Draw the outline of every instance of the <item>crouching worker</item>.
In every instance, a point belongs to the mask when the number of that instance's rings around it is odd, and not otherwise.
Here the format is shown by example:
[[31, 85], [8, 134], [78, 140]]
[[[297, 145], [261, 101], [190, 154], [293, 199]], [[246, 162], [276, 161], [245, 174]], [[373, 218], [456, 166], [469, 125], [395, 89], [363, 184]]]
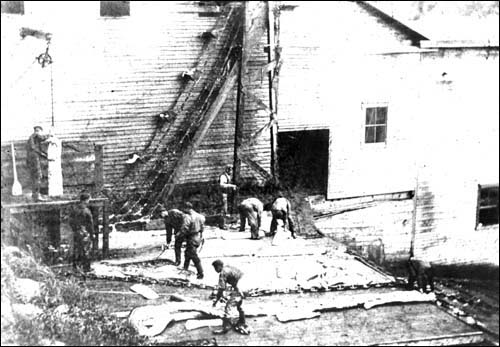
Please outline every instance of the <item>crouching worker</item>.
[[91, 238], [94, 234], [94, 226], [92, 214], [88, 206], [90, 199], [90, 194], [86, 193], [82, 193], [80, 196], [80, 202], [71, 213], [69, 223], [72, 229], [74, 242], [73, 259], [73, 267], [75, 270], [81, 266], [84, 272], [90, 272], [90, 256], [92, 244], [92, 240]]
[[[238, 283], [243, 275], [242, 271], [232, 266], [226, 265], [220, 260], [215, 260], [212, 264], [216, 272], [219, 273], [219, 278], [217, 295], [213, 303], [214, 308], [218, 301], [223, 298], [224, 290], [228, 289], [232, 291], [226, 301], [223, 320], [223, 326], [221, 330], [217, 330], [212, 333], [217, 334], [224, 334], [228, 332], [233, 325], [231, 321], [232, 308], [236, 306], [239, 316], [237, 323], [234, 325], [234, 329], [239, 333], [247, 335], [249, 334], [249, 330], [246, 324], [244, 312], [242, 308], [243, 294], [238, 286]], [[230, 288], [227, 288], [229, 284]]]
[[194, 211], [193, 207], [191, 203], [187, 202], [184, 207], [184, 211], [188, 216], [189, 220], [189, 224], [186, 230], [186, 245], [184, 266], [184, 270], [188, 270], [191, 259], [192, 260], [197, 270], [197, 279], [203, 279], [204, 275], [202, 266], [198, 254], [198, 247], [200, 247], [202, 243], [203, 237], [203, 232], [205, 220], [204, 216]]
[[264, 210], [268, 211], [270, 210], [272, 214], [272, 219], [270, 229], [270, 236], [274, 236], [276, 232], [278, 224], [277, 220], [281, 219], [283, 221], [285, 229], [289, 229], [293, 238], [296, 238], [295, 234], [294, 225], [291, 216], [291, 205], [288, 199], [283, 197], [279, 197], [271, 204], [266, 204]]
[[407, 263], [408, 275], [408, 289], [413, 291], [415, 281], [417, 281], [417, 285], [420, 292], [428, 293], [427, 286], [430, 286], [430, 291], [434, 291], [434, 270], [429, 262], [427, 261], [416, 259], [411, 255]]
[[185, 214], [181, 211], [177, 209], [171, 209], [167, 211], [163, 208], [161, 215], [164, 220], [166, 231], [166, 248], [168, 249], [170, 246], [172, 238], [172, 234], [174, 233], [175, 239], [174, 243], [175, 261], [175, 265], [177, 266], [181, 264], [181, 250], [182, 244], [186, 239], [186, 231], [190, 223], [189, 216]]
[[248, 223], [251, 229], [251, 239], [259, 239], [259, 232], [261, 224], [261, 218], [263, 209], [263, 205], [261, 201], [255, 198], [249, 198], [242, 201], [238, 207], [240, 216], [240, 233], [245, 231], [246, 222], [248, 219]]

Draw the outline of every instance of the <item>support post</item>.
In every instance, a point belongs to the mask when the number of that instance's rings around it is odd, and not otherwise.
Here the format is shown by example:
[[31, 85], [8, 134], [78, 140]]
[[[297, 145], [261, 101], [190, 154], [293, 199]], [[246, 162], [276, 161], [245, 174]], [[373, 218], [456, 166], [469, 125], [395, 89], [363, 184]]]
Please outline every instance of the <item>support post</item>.
[[[242, 143], [243, 129], [243, 121], [245, 109], [245, 101], [246, 97], [245, 93], [245, 89], [248, 85], [248, 62], [249, 56], [248, 33], [248, 14], [249, 4], [246, 0], [243, 5], [243, 22], [242, 24], [243, 28], [241, 37], [239, 38], [241, 49], [239, 72], [238, 77], [237, 100], [235, 126], [234, 148], [233, 171], [233, 183], [239, 186], [241, 177], [241, 160], [239, 152]], [[233, 206], [236, 200], [236, 193], [233, 196]]]
[[[267, 1], [267, 26], [268, 30], [267, 34], [268, 48], [268, 64], [277, 58], [274, 51], [275, 47], [274, 43], [275, 35], [274, 26], [273, 3], [272, 1]], [[275, 184], [279, 181], [277, 165], [277, 144], [278, 132], [277, 123], [274, 121], [270, 129], [271, 162], [271, 174]], [[275, 119], [277, 112], [277, 104], [276, 93], [273, 87], [274, 70], [268, 71], [269, 97], [269, 107], [271, 111], [270, 118], [271, 120]]]
[[6, 207], [8, 208], [2, 208], [1, 211], [1, 231], [2, 235], [1, 240], [7, 244], [14, 244], [14, 240], [13, 233], [11, 229], [11, 220], [12, 216], [11, 215], [10, 208]]
[[106, 199], [103, 204], [103, 241], [102, 246], [103, 258], [105, 259], [108, 257], [109, 253], [109, 222], [108, 218], [109, 210], [109, 201], [110, 200]]

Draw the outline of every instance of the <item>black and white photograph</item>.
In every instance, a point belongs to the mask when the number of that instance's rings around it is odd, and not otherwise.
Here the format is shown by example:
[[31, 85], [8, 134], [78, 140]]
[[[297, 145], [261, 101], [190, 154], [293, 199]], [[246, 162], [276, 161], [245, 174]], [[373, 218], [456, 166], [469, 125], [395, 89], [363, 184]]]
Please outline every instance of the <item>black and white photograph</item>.
[[499, 321], [499, 1], [1, 1], [1, 346], [499, 346]]

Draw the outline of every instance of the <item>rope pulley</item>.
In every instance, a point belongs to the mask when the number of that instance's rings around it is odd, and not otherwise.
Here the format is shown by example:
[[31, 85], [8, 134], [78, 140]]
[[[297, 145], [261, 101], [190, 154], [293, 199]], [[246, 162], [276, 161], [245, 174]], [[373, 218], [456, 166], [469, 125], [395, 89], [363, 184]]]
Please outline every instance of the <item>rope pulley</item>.
[[49, 50], [49, 42], [47, 42], [47, 47], [45, 52], [40, 54], [36, 59], [37, 61], [41, 66], [43, 68], [48, 65], [52, 64], [53, 62], [52, 58], [48, 52]]

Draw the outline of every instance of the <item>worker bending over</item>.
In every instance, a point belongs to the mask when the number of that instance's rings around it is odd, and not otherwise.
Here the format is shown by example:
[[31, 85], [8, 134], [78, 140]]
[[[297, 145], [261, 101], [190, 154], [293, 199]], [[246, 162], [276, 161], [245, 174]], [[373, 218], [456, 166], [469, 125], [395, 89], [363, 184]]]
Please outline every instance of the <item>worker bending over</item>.
[[261, 225], [261, 218], [263, 210], [263, 204], [259, 199], [255, 198], [249, 198], [242, 201], [238, 207], [239, 212], [240, 216], [240, 230], [241, 232], [245, 231], [246, 222], [248, 219], [248, 223], [251, 229], [251, 239], [259, 239], [259, 232]]
[[218, 289], [216, 297], [213, 303], [214, 308], [218, 301], [222, 298], [225, 290], [232, 290], [226, 302], [224, 313], [222, 330], [218, 330], [214, 331], [214, 334], [224, 334], [228, 332], [233, 325], [231, 321], [232, 309], [235, 306], [239, 315], [237, 323], [234, 325], [234, 329], [238, 332], [245, 335], [249, 334], [249, 330], [246, 324], [244, 312], [242, 308], [243, 294], [238, 285], [243, 275], [242, 271], [232, 266], [226, 265], [220, 260], [215, 260], [212, 264], [215, 270], [219, 275]]
[[285, 229], [289, 229], [293, 238], [296, 238], [295, 234], [294, 225], [293, 221], [291, 217], [291, 205], [288, 199], [284, 197], [279, 197], [271, 204], [266, 204], [265, 209], [266, 211], [270, 210], [272, 214], [272, 219], [270, 229], [270, 235], [274, 236], [276, 232], [278, 223], [277, 222], [279, 219], [283, 221]]

